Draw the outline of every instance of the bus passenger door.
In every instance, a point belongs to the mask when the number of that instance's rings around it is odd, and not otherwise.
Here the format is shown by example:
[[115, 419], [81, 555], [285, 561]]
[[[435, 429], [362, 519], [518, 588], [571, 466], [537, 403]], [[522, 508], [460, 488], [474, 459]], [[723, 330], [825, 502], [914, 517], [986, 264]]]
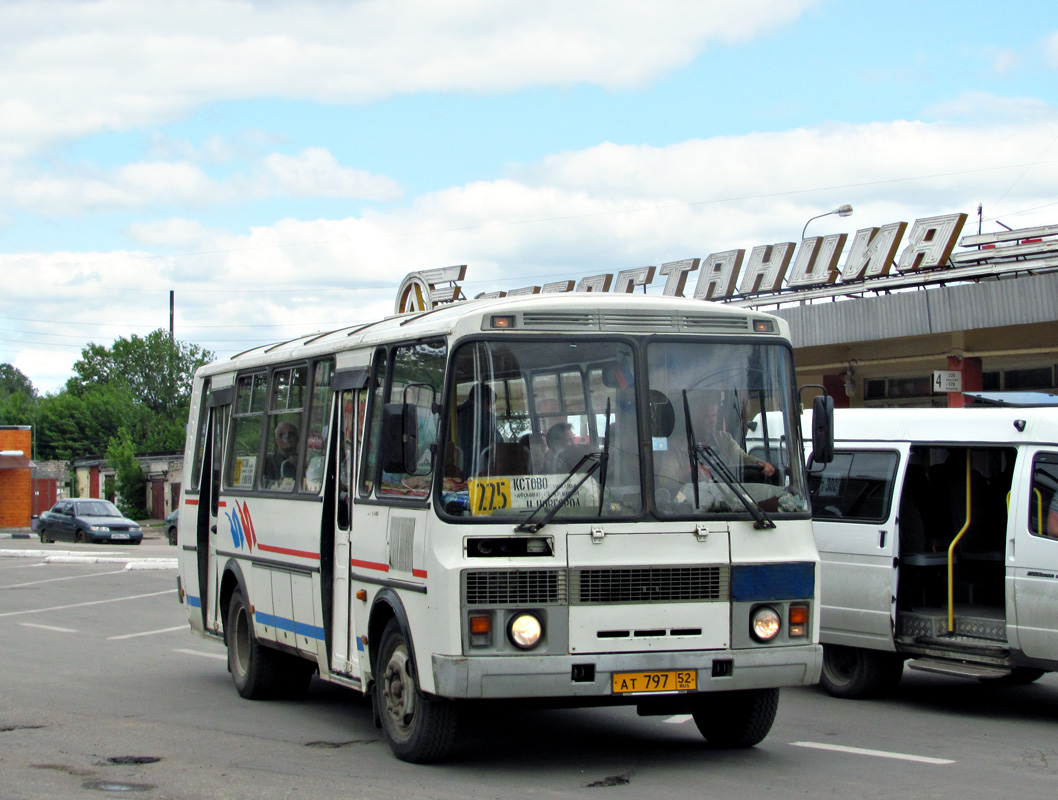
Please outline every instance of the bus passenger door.
[[199, 592], [204, 630], [214, 632], [219, 631], [221, 624], [218, 618], [219, 588], [217, 570], [217, 530], [218, 518], [222, 504], [220, 500], [221, 473], [224, 455], [224, 444], [228, 414], [230, 410], [230, 397], [222, 392], [214, 392], [209, 413], [208, 433], [203, 458], [210, 472], [203, 477], [198, 509], [197, 532], [197, 545]]
[[879, 649], [893, 649], [896, 607], [897, 512], [893, 500], [899, 457], [896, 451], [863, 451], [844, 449], [835, 452], [834, 460], [827, 465], [810, 464], [809, 480], [815, 536], [821, 560], [821, 630], [827, 643]]
[[1010, 641], [1029, 657], [1058, 661], [1058, 618], [1055, 613], [1058, 602], [1058, 511], [1050, 511], [1058, 508], [1058, 450], [1022, 450], [1024, 457], [1018, 466], [1010, 503], [1007, 550], [1008, 567], [1012, 561], [1014, 580], [1014, 633]]
[[329, 474], [334, 483], [335, 522], [333, 583], [332, 650], [330, 656], [331, 669], [334, 673], [359, 677], [356, 625], [353, 610], [353, 591], [350, 580], [352, 520], [352, 494], [355, 489], [355, 457], [358, 434], [356, 392], [347, 390], [338, 393], [334, 413], [338, 423], [331, 428], [340, 433], [333, 455], [337, 461]]

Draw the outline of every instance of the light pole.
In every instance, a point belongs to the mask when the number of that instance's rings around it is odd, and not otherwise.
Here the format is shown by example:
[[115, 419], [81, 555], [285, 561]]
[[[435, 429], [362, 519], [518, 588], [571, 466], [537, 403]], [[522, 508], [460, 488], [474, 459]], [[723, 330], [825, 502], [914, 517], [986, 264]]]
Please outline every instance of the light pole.
[[831, 215], [837, 215], [843, 217], [850, 216], [853, 212], [852, 206], [848, 204], [845, 204], [835, 209], [812, 217], [806, 222], [802, 232], [802, 241], [804, 240], [806, 231], [809, 223], [816, 219]]

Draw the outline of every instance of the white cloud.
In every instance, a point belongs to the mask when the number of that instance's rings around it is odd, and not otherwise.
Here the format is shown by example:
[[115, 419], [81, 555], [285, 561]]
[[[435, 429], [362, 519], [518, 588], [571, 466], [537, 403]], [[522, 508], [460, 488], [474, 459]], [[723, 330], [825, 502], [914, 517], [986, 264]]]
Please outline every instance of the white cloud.
[[1058, 68], [1058, 32], [1055, 32], [1045, 39], [1045, 50], [1047, 62], [1051, 67]]
[[196, 220], [176, 218], [138, 223], [132, 223], [125, 232], [131, 240], [144, 245], [156, 247], [183, 247], [198, 244], [215, 234]]
[[[177, 290], [177, 337], [229, 354], [269, 341], [391, 314], [397, 283], [411, 270], [468, 263], [467, 293], [578, 277], [798, 238], [808, 218], [847, 202], [856, 208], [852, 218], [829, 217], [812, 222], [811, 233], [823, 235], [952, 212], [973, 214], [979, 202], [984, 204], [986, 230], [996, 230], [995, 217], [1016, 228], [1055, 223], [1058, 213], [1054, 190], [1058, 176], [1053, 117], [987, 125], [947, 122], [836, 124], [778, 132], [693, 140], [664, 147], [602, 145], [525, 164], [499, 180], [473, 182], [420, 196], [404, 207], [354, 218], [304, 221], [290, 218], [237, 235], [207, 230], [190, 219], [169, 219], [129, 230], [139, 241], [187, 245], [192, 253], [158, 258], [136, 252], [0, 255], [0, 271], [11, 290], [0, 293], [0, 318], [32, 317], [24, 310], [39, 305], [41, 287], [48, 286], [48, 317], [39, 324], [17, 323], [30, 340], [61, 332], [71, 365], [84, 341], [145, 332], [168, 323], [168, 289]], [[46, 380], [55, 359], [36, 368], [32, 361], [15, 361], [34, 382]], [[0, 342], [0, 362], [20, 358], [20, 346]]]
[[268, 195], [287, 195], [295, 197], [334, 197], [382, 199], [386, 200], [397, 199], [401, 194], [399, 186], [389, 177], [373, 175], [366, 171], [342, 167], [334, 156], [324, 148], [306, 148], [296, 156], [274, 153], [264, 159], [261, 166], [263, 180], [262, 191]]
[[185, 161], [148, 161], [129, 164], [110, 171], [87, 167], [68, 168], [60, 173], [41, 172], [29, 167], [0, 169], [0, 206], [50, 217], [109, 211], [138, 211], [161, 205], [195, 208], [275, 197], [318, 197], [390, 200], [400, 196], [400, 188], [391, 178], [341, 166], [333, 154], [323, 148], [309, 148], [294, 156], [274, 153], [266, 156], [248, 174], [234, 173], [222, 179], [213, 179], [198, 165]]
[[491, 0], [370, 0], [354, 3], [290, 1], [251, 3], [240, 0], [189, 0], [177, 4], [141, 0], [10, 0], [0, 5], [0, 27], [5, 44], [0, 50], [0, 157], [29, 153], [43, 144], [105, 130], [121, 131], [171, 121], [196, 106], [220, 100], [267, 97], [304, 98], [333, 103], [360, 103], [396, 94], [432, 90], [505, 91], [532, 85], [594, 83], [613, 88], [639, 86], [690, 61], [712, 42], [740, 42], [790, 23], [821, 0], [657, 0], [648, 4], [635, 0], [543, 0], [531, 3], [496, 3]]
[[1026, 97], [1005, 97], [986, 92], [976, 91], [966, 91], [947, 101], [939, 103], [924, 110], [923, 115], [930, 118], [953, 120], [977, 120], [987, 123], [998, 119], [1003, 121], [1054, 119], [1056, 115], [1056, 107], [1038, 98]]

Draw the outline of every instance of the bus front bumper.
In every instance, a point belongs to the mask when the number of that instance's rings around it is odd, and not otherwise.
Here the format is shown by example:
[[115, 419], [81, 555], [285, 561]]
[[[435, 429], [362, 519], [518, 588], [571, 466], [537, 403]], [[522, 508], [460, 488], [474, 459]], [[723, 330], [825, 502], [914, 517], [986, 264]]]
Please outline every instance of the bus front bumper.
[[506, 699], [539, 697], [558, 698], [613, 697], [612, 676], [617, 673], [696, 670], [698, 692], [724, 691], [812, 685], [818, 682], [822, 663], [822, 647], [817, 644], [737, 650], [547, 656], [479, 656], [471, 657], [432, 655], [434, 694], [453, 699]]

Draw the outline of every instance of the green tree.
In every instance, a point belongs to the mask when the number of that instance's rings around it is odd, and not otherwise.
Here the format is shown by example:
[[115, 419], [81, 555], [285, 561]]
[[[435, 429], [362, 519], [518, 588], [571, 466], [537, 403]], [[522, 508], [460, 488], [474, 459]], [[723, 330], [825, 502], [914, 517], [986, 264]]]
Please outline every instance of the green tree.
[[141, 467], [135, 457], [136, 448], [128, 431], [122, 428], [117, 435], [111, 440], [106, 453], [108, 463], [115, 471], [115, 480], [117, 496], [117, 504], [122, 513], [133, 519], [143, 519], [147, 518], [146, 501], [146, 480]]
[[0, 364], [0, 424], [9, 425], [35, 425], [38, 407], [38, 397], [37, 392], [29, 378], [10, 363]]
[[82, 358], [73, 365], [75, 375], [67, 382], [67, 389], [78, 394], [95, 385], [126, 385], [136, 400], [144, 405], [152, 412], [171, 417], [182, 410], [186, 412], [190, 399], [193, 374], [197, 368], [215, 359], [215, 354], [196, 345], [171, 340], [165, 330], [157, 329], [144, 337], [118, 338], [110, 348], [92, 343], [82, 350]]

